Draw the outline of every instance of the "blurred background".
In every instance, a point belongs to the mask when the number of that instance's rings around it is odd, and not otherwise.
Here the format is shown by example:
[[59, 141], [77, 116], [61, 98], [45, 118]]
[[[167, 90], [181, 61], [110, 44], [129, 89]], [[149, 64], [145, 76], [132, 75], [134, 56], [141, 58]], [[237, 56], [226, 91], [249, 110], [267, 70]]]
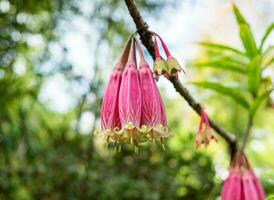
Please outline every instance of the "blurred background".
[[[139, 199], [220, 199], [220, 191], [223, 180], [228, 176], [229, 158], [226, 143], [218, 137], [219, 143], [211, 143], [207, 149], [194, 149], [194, 137], [198, 128], [199, 118], [175, 91], [170, 83], [162, 77], [158, 83], [166, 106], [170, 131], [175, 135], [166, 141], [166, 151], [162, 151], [161, 144], [142, 144], [137, 155], [131, 146], [123, 146], [121, 153], [114, 153], [112, 148], [106, 149], [103, 140], [92, 133], [100, 128], [100, 106], [104, 90], [117, 56], [128, 36], [135, 31], [135, 26], [128, 13], [124, 1], [114, 0], [61, 0], [57, 1], [45, 0], [0, 0], [0, 200], [21, 200], [98, 199], [102, 200]], [[209, 115], [226, 129], [236, 134], [239, 140], [246, 125], [246, 114], [242, 107], [229, 98], [208, 90], [200, 89], [189, 83], [199, 80], [215, 80], [220, 81], [235, 80], [241, 82], [235, 74], [210, 68], [196, 66], [191, 64], [208, 58], [211, 54], [203, 47], [196, 43], [202, 41], [212, 41], [229, 45], [242, 50], [238, 27], [229, 0], [212, 0], [208, 1], [196, 0], [138, 0], [137, 4], [144, 18], [148, 23], [151, 30], [159, 33], [164, 39], [175, 57], [178, 58], [187, 71], [188, 76], [180, 75], [182, 82], [204, 106]], [[269, 105], [273, 99], [273, 94], [256, 115], [252, 136], [246, 151], [252, 165], [259, 176], [268, 196], [274, 195], [274, 123], [273, 109]], [[274, 20], [274, 0], [234, 0], [250, 25], [256, 41], [261, 39], [267, 27]], [[274, 81], [273, 61], [264, 74]], [[266, 45], [274, 45], [274, 33], [266, 40]], [[152, 64], [152, 60], [146, 51], [147, 60]]]

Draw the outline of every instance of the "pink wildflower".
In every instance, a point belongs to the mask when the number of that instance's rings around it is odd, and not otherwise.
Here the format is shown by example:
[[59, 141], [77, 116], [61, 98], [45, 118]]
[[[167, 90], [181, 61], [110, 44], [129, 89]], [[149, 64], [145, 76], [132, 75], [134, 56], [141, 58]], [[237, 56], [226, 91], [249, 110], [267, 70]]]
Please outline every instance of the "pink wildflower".
[[129, 58], [122, 76], [122, 79], [119, 96], [119, 114], [123, 131], [122, 134], [127, 134], [122, 136], [124, 139], [129, 138], [132, 144], [137, 145], [139, 140], [138, 128], [140, 128], [141, 118], [141, 92], [139, 80], [139, 76], [138, 71], [136, 66], [135, 45], [134, 39], [132, 40]]
[[195, 139], [196, 148], [200, 147], [201, 144], [204, 144], [206, 148], [207, 147], [211, 139], [215, 140], [217, 143], [217, 140], [213, 135], [209, 133], [210, 129], [211, 129], [210, 126], [207, 116], [204, 110], [205, 109], [201, 109], [201, 117], [198, 132]]
[[251, 168], [246, 157], [243, 152], [238, 152], [235, 156], [231, 166], [231, 171], [228, 177], [225, 181], [222, 190], [222, 200], [229, 200], [233, 199], [238, 200], [264, 200], [265, 198], [265, 194], [261, 185], [258, 179]]
[[228, 178], [225, 180], [222, 192], [222, 200], [241, 200], [241, 189], [242, 191], [241, 184], [241, 175], [239, 169], [233, 169], [230, 173]]
[[[134, 145], [137, 152], [138, 150], [138, 144], [145, 141], [159, 139], [163, 145], [163, 138], [168, 137], [169, 133], [167, 127], [167, 122], [165, 110], [162, 98], [158, 89], [152, 72], [144, 57], [141, 47], [137, 40], [133, 37], [127, 44], [122, 53], [112, 73], [106, 90], [104, 96], [101, 111], [101, 132], [105, 137], [107, 142], [111, 141], [115, 143], [115, 150], [118, 144], [120, 151], [121, 147], [121, 143], [130, 143]], [[139, 50], [140, 59], [139, 72], [136, 63], [135, 46], [135, 41]]]
[[127, 43], [123, 50], [113, 71], [111, 75], [107, 86], [104, 94], [103, 99], [101, 110], [101, 132], [105, 137], [107, 141], [107, 143], [110, 139], [115, 140], [116, 136], [116, 134], [115, 134], [117, 130], [121, 129], [121, 125], [119, 115], [118, 108], [118, 104], [119, 94], [122, 77], [122, 71], [125, 65], [125, 60], [127, 59], [129, 51], [131, 40], [130, 38]]
[[250, 170], [253, 181], [253, 183], [257, 192], [258, 198], [260, 200], [266, 199], [265, 198], [265, 193], [263, 188], [259, 180], [255, 174], [254, 171]]
[[141, 116], [141, 132], [147, 132], [153, 141], [155, 138], [159, 138], [163, 144], [163, 138], [168, 136], [166, 115], [163, 103], [162, 98], [158, 89], [151, 70], [150, 69], [148, 64], [145, 59], [141, 47], [136, 39], [136, 43], [139, 51], [140, 58], [139, 71], [141, 90], [142, 99]]

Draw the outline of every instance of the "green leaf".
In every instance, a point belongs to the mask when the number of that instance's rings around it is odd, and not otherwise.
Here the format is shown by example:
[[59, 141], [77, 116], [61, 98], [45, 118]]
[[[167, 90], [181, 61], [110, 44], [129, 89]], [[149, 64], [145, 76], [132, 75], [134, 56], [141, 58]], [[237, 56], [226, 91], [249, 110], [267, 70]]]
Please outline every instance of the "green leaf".
[[252, 32], [249, 25], [243, 16], [238, 9], [235, 4], [233, 4], [233, 8], [234, 14], [237, 20], [239, 27], [241, 40], [246, 51], [246, 53], [249, 58], [253, 58], [257, 53], [258, 49], [257, 51], [256, 43], [253, 36]]
[[259, 107], [262, 103], [262, 102], [268, 98], [270, 94], [274, 89], [273, 89], [266, 91], [258, 97], [256, 99], [253, 103], [250, 108], [250, 112], [251, 116], [254, 116], [257, 111]]
[[197, 63], [192, 63], [192, 65], [199, 67], [208, 67], [221, 69], [225, 70], [234, 71], [232, 72], [246, 73], [246, 70], [242, 67], [245, 66], [241, 64], [236, 62], [228, 61], [217, 60], [215, 61], [214, 60], [210, 61]]
[[266, 200], [274, 200], [274, 194], [273, 196], [269, 196]]
[[210, 56], [206, 61], [202, 62], [190, 63], [193, 65], [204, 67], [220, 68], [221, 69], [233, 71], [242, 73], [246, 73], [247, 65], [249, 61], [246, 57], [244, 57], [236, 55], [225, 55], [221, 54], [221, 55], [214, 56]]
[[273, 23], [269, 25], [261, 41], [260, 48], [259, 46], [259, 51], [261, 51], [263, 47], [264, 43], [265, 42], [267, 38], [270, 34], [274, 28], [274, 23]]
[[241, 13], [240, 11], [235, 4], [232, 4], [233, 8], [234, 14], [236, 17], [238, 24], [247, 24], [246, 20], [245, 19]]
[[226, 45], [213, 43], [207, 42], [200, 42], [199, 45], [213, 49], [224, 51], [228, 51], [236, 53], [241, 55], [245, 55], [244, 53], [239, 50]]
[[249, 91], [253, 94], [251, 95], [256, 96], [258, 92], [260, 86], [261, 80], [261, 57], [262, 56], [258, 55], [256, 57], [252, 59], [249, 65], [248, 70], [248, 85]]
[[246, 99], [244, 95], [241, 94], [243, 88], [233, 87], [224, 86], [218, 83], [212, 82], [202, 81], [204, 82], [194, 82], [193, 84], [197, 86], [213, 90], [221, 94], [228, 96], [234, 100], [242, 106], [247, 109], [249, 108], [249, 104], [247, 99]]
[[240, 33], [241, 40], [246, 51], [247, 56], [250, 58], [252, 58], [257, 55], [258, 50], [257, 49], [255, 40], [248, 24], [244, 23], [239, 25]]

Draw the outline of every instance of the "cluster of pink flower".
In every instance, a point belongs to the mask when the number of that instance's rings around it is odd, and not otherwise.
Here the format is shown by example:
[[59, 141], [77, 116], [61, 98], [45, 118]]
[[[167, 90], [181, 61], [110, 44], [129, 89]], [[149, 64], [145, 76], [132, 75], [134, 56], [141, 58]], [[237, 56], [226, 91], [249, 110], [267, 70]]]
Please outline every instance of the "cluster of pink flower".
[[[154, 42], [155, 58], [153, 68], [153, 74], [150, 68], [144, 57], [142, 49], [137, 39], [132, 36], [127, 42], [110, 77], [103, 99], [101, 111], [101, 135], [104, 136], [107, 142], [113, 142], [121, 147], [120, 143], [130, 143], [137, 147], [138, 143], [150, 140], [154, 141], [158, 138], [163, 145], [163, 138], [170, 136], [167, 126], [167, 121], [163, 101], [155, 81], [162, 75], [169, 79], [172, 77], [178, 80], [178, 72], [184, 71], [177, 60], [173, 57], [162, 38], [157, 34], [153, 32]], [[199, 147], [201, 144], [208, 145], [210, 140], [215, 138], [209, 133], [210, 127], [206, 114], [202, 108], [201, 113], [201, 119], [199, 129], [195, 141], [196, 147]], [[163, 60], [160, 54], [157, 40], [159, 40], [167, 59]], [[137, 68], [135, 50], [136, 45], [138, 50], [140, 59], [139, 70]]]
[[[162, 98], [158, 89], [152, 72], [144, 57], [142, 49], [138, 41], [135, 37], [130, 37], [121, 54], [109, 80], [103, 99], [101, 110], [101, 134], [103, 135], [107, 142], [113, 142], [121, 148], [121, 143], [129, 143], [134, 145], [138, 151], [138, 143], [144, 142], [150, 140], [154, 141], [158, 138], [163, 145], [163, 138], [168, 137], [170, 134], [167, 127], [167, 122], [165, 110]], [[139, 68], [137, 68], [135, 50], [136, 45], [138, 50], [140, 59]]]
[[[164, 75], [168, 79], [173, 78], [178, 79], [178, 72], [183, 71], [178, 62], [170, 53], [162, 38], [157, 34], [153, 32], [154, 42], [155, 58], [153, 68], [154, 76], [149, 66], [144, 57], [141, 45], [135, 37], [131, 36], [127, 42], [110, 77], [103, 99], [101, 110], [101, 130], [100, 134], [104, 137], [107, 143], [114, 142], [116, 149], [117, 144], [120, 150], [122, 143], [129, 143], [134, 145], [137, 152], [138, 150], [138, 144], [150, 140], [154, 142], [159, 139], [164, 148], [163, 139], [170, 135], [167, 126], [167, 122], [165, 110], [162, 98], [156, 84], [155, 78], [157, 81], [160, 75]], [[222, 191], [222, 200], [263, 200], [265, 196], [263, 189], [250, 166], [244, 153], [241, 151], [236, 154], [231, 166], [231, 170], [229, 175], [224, 184]], [[210, 122], [203, 108], [201, 108], [200, 113], [201, 116], [199, 128], [195, 140], [196, 147], [203, 145], [207, 146], [212, 139], [217, 141], [213, 135], [209, 132], [210, 128]], [[166, 55], [166, 60], [162, 59], [159, 50], [157, 37], [161, 43], [163, 50]], [[139, 68], [137, 68], [136, 59], [136, 45], [138, 50], [140, 59]]]
[[222, 200], [264, 200], [265, 198], [265, 194], [263, 189], [259, 181], [251, 167], [244, 153], [242, 152], [238, 152], [235, 156], [233, 161], [231, 167], [230, 173], [228, 177], [225, 181], [222, 190]]

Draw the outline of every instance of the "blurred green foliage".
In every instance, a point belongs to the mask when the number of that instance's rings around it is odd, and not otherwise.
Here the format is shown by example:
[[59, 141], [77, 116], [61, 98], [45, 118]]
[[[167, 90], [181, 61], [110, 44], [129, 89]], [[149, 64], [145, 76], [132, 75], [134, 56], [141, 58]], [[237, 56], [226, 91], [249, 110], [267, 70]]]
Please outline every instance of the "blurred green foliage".
[[[72, 69], [76, 67], [65, 57], [58, 63], [52, 63], [53, 67], [48, 71], [42, 71], [40, 67], [52, 57], [49, 48], [50, 44], [61, 42], [62, 33], [59, 29], [62, 21], [70, 21], [72, 16], [81, 16], [96, 26], [99, 36], [97, 46], [107, 43], [115, 56], [125, 39], [134, 29], [126, 10], [123, 1], [115, 0], [86, 0], [84, 5], [90, 5], [91, 11], [87, 14], [81, 10], [82, 1], [70, 0], [51, 1], [47, 0], [38, 1], [32, 0], [0, 0], [0, 11], [0, 200], [25, 200], [40, 199], [44, 200], [75, 199], [98, 199], [102, 200], [115, 199], [215, 199], [219, 196], [221, 184], [220, 176], [216, 176], [214, 162], [211, 155], [215, 155], [220, 151], [216, 145], [209, 148], [209, 154], [203, 150], [195, 151], [193, 141], [196, 129], [196, 119], [189, 116], [184, 117], [179, 113], [174, 113], [175, 109], [184, 110], [184, 102], [180, 99], [165, 99], [170, 127], [176, 135], [168, 141], [166, 151], [162, 151], [158, 145], [141, 145], [139, 154], [135, 154], [131, 147], [124, 146], [122, 152], [116, 154], [104, 148], [100, 138], [96, 138], [91, 134], [82, 134], [79, 124], [82, 114], [87, 111], [91, 111], [97, 120], [99, 116], [99, 111], [102, 93], [103, 73], [96, 59], [92, 68], [94, 76], [90, 81], [76, 74]], [[76, 104], [68, 111], [64, 113], [57, 112], [50, 109], [46, 103], [41, 101], [39, 97], [43, 84], [52, 76], [58, 73], [63, 74], [69, 83], [85, 83], [88, 87], [87, 91], [76, 99]], [[144, 15], [153, 14], [158, 17], [167, 4], [165, 0], [157, 1], [148, 1], [142, 0], [137, 2]], [[256, 153], [252, 156], [263, 165], [273, 166], [273, 160], [262, 164], [272, 154], [268, 152], [264, 160], [258, 160], [263, 158]], [[227, 121], [220, 116], [220, 122], [233, 129], [235, 123]], [[264, 185], [268, 192], [272, 192], [273, 185], [265, 179]], [[238, 68], [239, 63], [233, 62], [235, 71], [243, 71]], [[40, 41], [39, 45], [33, 45], [32, 38]], [[20, 65], [26, 66], [23, 71], [17, 70]], [[231, 110], [243, 110], [234, 105]], [[92, 101], [88, 100], [90, 95], [96, 98]], [[64, 56], [67, 50], [65, 46], [62, 49]], [[252, 51], [247, 54], [252, 57], [255, 52]], [[240, 58], [242, 63], [249, 60]], [[94, 123], [91, 132], [95, 129], [96, 123]], [[236, 53], [235, 59], [242, 55]], [[218, 102], [212, 101], [217, 108]], [[266, 178], [273, 176], [272, 171]], [[175, 5], [175, 0], [168, 3]], [[232, 62], [230, 57], [225, 61]], [[249, 90], [254, 91], [255, 86]], [[214, 99], [213, 93], [210, 99]]]
[[[257, 45], [250, 27], [248, 23], [237, 7], [233, 4], [233, 9], [236, 20], [238, 24], [239, 34], [244, 50], [239, 50], [227, 45], [208, 42], [201, 42], [200, 45], [205, 48], [207, 57], [191, 63], [193, 65], [200, 68], [211, 68], [216, 70], [216, 73], [212, 76], [216, 79], [213, 81], [201, 81], [193, 82], [194, 85], [204, 88], [212, 90], [222, 95], [230, 97], [240, 107], [243, 112], [240, 114], [253, 123], [255, 115], [262, 103], [268, 102], [265, 108], [272, 108], [272, 100], [270, 95], [274, 89], [270, 74], [265, 71], [273, 64], [274, 55], [273, 57], [273, 44], [265, 48], [264, 44], [268, 37], [274, 29], [274, 23], [270, 24], [262, 38], [259, 45]], [[244, 136], [245, 126], [240, 127], [242, 128], [237, 127], [238, 137], [240, 140]], [[243, 119], [241, 121], [247, 124], [247, 120]]]
[[[273, 135], [269, 134], [273, 129], [272, 120], [273, 122], [273, 100], [271, 97], [274, 87], [269, 68], [273, 69], [274, 59], [273, 45], [266, 46], [265, 43], [272, 32], [274, 28], [273, 21], [267, 28], [258, 45], [255, 40], [250, 26], [236, 5], [232, 5], [234, 13], [239, 30], [239, 36], [244, 49], [237, 49], [231, 46], [207, 41], [199, 43], [203, 49], [203, 52], [199, 58], [188, 64], [195, 67], [201, 72], [203, 71], [207, 74], [201, 78], [203, 80], [194, 81], [193, 84], [201, 88], [208, 89], [215, 92], [203, 100], [214, 106], [216, 119], [228, 130], [236, 135], [239, 142], [239, 147], [242, 147], [246, 132], [248, 123], [252, 123], [251, 137], [248, 141], [255, 145], [262, 143], [266, 150], [256, 152], [256, 147], [246, 150], [253, 163], [255, 163], [255, 168], [259, 166], [266, 171], [261, 172], [261, 180], [267, 193], [273, 194], [273, 168], [274, 164], [272, 161], [266, 164], [272, 150], [269, 151], [267, 140], [273, 140]], [[259, 136], [258, 128], [262, 129], [263, 135]], [[272, 129], [266, 130], [267, 124], [271, 124]]]

